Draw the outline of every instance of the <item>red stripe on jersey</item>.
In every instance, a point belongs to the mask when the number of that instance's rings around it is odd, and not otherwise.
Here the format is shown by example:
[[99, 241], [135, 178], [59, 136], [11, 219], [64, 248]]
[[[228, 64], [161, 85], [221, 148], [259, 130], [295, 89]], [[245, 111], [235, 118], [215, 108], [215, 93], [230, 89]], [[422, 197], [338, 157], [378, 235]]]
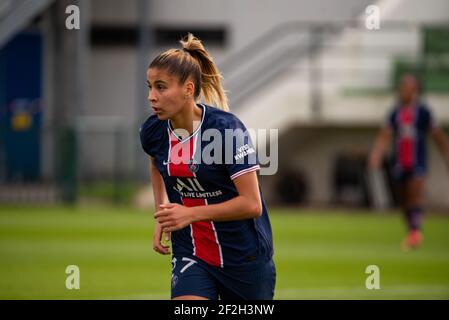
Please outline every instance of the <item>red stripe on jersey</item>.
[[410, 169], [413, 167], [415, 160], [415, 138], [413, 134], [414, 128], [414, 109], [410, 107], [404, 107], [400, 109], [399, 116], [399, 120], [400, 134], [398, 144], [398, 150], [399, 162], [402, 168], [406, 169]]
[[[219, 267], [222, 266], [222, 261], [219, 244], [212, 222], [195, 222], [191, 224], [192, 232], [192, 242], [194, 250], [193, 254], [207, 263], [211, 265]], [[169, 176], [195, 178], [195, 174], [191, 172], [188, 165], [189, 161], [193, 158], [197, 136], [195, 135], [186, 141], [180, 142], [175, 135], [169, 131], [170, 141], [170, 147], [168, 169]], [[208, 204], [205, 198], [187, 198], [181, 197], [183, 204], [187, 207], [204, 206]]]
[[[206, 222], [203, 221], [199, 222], [195, 222], [191, 224], [194, 249], [194, 255], [199, 258], [211, 265], [218, 267], [222, 266], [219, 244], [218, 243], [214, 229], [211, 222]], [[184, 205], [187, 207], [203, 206], [207, 204], [205, 199], [191, 198], [183, 198], [182, 200]]]
[[195, 146], [196, 136], [193, 137], [182, 143], [171, 132], [169, 133], [170, 139], [170, 143], [169, 168], [168, 167], [170, 176], [187, 177], [194, 177], [193, 173], [190, 171], [188, 166], [189, 160], [193, 158], [193, 155]]

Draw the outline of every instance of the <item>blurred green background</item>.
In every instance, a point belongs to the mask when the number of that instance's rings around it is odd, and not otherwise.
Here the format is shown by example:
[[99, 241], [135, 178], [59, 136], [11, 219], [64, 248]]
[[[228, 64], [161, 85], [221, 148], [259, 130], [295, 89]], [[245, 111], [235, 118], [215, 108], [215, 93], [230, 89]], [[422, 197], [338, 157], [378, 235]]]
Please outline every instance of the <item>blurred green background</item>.
[[[152, 249], [153, 212], [125, 207], [98, 206], [73, 208], [61, 207], [1, 207], [0, 215], [0, 299], [168, 299], [170, 290], [171, 257], [157, 254]], [[449, 293], [449, 218], [429, 213], [425, 222], [425, 244], [417, 250], [407, 252], [401, 251], [400, 244], [405, 231], [398, 214], [383, 213], [375, 214], [365, 211], [336, 211], [297, 209], [271, 209], [277, 271], [276, 299], [449, 299]], [[365, 286], [366, 275], [365, 270], [368, 265], [377, 265], [380, 270], [380, 290], [368, 290]], [[64, 271], [68, 265], [77, 265], [80, 269], [80, 290], [68, 290], [65, 286], [67, 275]]]

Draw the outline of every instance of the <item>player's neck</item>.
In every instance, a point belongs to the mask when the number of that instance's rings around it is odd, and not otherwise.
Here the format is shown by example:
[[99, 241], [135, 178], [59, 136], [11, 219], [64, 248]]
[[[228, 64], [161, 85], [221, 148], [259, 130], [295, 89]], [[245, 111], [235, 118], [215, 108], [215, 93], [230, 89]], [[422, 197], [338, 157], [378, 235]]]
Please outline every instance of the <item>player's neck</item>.
[[171, 119], [170, 118], [170, 123], [172, 127], [175, 132], [179, 129], [185, 129], [190, 135], [197, 129], [200, 124], [202, 115], [202, 108], [196, 107], [195, 101], [185, 106], [182, 111], [177, 114]]
[[416, 100], [418, 99], [409, 99], [411, 100], [403, 101], [402, 100], [401, 106], [404, 107], [409, 107], [411, 108], [416, 106], [418, 101]]

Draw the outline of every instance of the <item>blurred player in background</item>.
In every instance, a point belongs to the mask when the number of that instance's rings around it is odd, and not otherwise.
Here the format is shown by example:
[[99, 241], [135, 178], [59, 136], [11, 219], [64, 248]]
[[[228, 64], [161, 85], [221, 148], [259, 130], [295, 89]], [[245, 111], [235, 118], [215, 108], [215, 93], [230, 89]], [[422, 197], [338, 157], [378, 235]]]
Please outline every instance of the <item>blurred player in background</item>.
[[[151, 172], [156, 208], [155, 219], [154, 250], [162, 254], [169, 254], [169, 247], [160, 242], [164, 235], [170, 233], [173, 250], [171, 292], [171, 299], [273, 299], [276, 274], [272, 257], [273, 251], [271, 226], [266, 207], [259, 186], [256, 171], [260, 169], [254, 147], [243, 123], [234, 115], [228, 111], [227, 99], [221, 83], [221, 76], [212, 59], [199, 40], [190, 34], [181, 43], [182, 49], [172, 49], [158, 55], [151, 63], [147, 71], [147, 78], [149, 89], [149, 99], [155, 114], [150, 116], [141, 127], [140, 135], [143, 148], [151, 158]], [[217, 152], [218, 162], [201, 161], [202, 153], [210, 144], [202, 140], [202, 134], [207, 131], [218, 134], [217, 141], [221, 141]], [[239, 133], [236, 139], [226, 140], [226, 130]], [[196, 103], [200, 96], [212, 106]], [[231, 161], [220, 161], [228, 156]]]
[[427, 170], [427, 134], [431, 135], [437, 144], [449, 169], [449, 144], [442, 130], [437, 126], [433, 115], [425, 103], [420, 100], [421, 87], [418, 78], [411, 74], [405, 74], [400, 78], [398, 97], [398, 102], [390, 113], [386, 124], [380, 130], [369, 158], [369, 168], [376, 171], [382, 163], [385, 150], [393, 137], [392, 168], [392, 173], [399, 192], [400, 202], [408, 228], [408, 235], [401, 244], [404, 249], [416, 248], [423, 242], [422, 225], [424, 185]]

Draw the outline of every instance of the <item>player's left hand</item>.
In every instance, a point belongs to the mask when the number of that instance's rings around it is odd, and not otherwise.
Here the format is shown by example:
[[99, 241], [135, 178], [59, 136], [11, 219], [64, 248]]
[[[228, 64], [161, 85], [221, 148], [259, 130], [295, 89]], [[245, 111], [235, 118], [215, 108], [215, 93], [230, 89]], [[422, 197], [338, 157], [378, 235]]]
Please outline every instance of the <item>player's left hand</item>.
[[154, 216], [155, 218], [160, 224], [162, 228], [163, 232], [172, 232], [183, 228], [187, 226], [193, 222], [192, 211], [190, 207], [186, 207], [182, 205], [175, 203], [168, 203], [166, 204], [161, 204], [160, 207], [161, 210], [157, 211]]

